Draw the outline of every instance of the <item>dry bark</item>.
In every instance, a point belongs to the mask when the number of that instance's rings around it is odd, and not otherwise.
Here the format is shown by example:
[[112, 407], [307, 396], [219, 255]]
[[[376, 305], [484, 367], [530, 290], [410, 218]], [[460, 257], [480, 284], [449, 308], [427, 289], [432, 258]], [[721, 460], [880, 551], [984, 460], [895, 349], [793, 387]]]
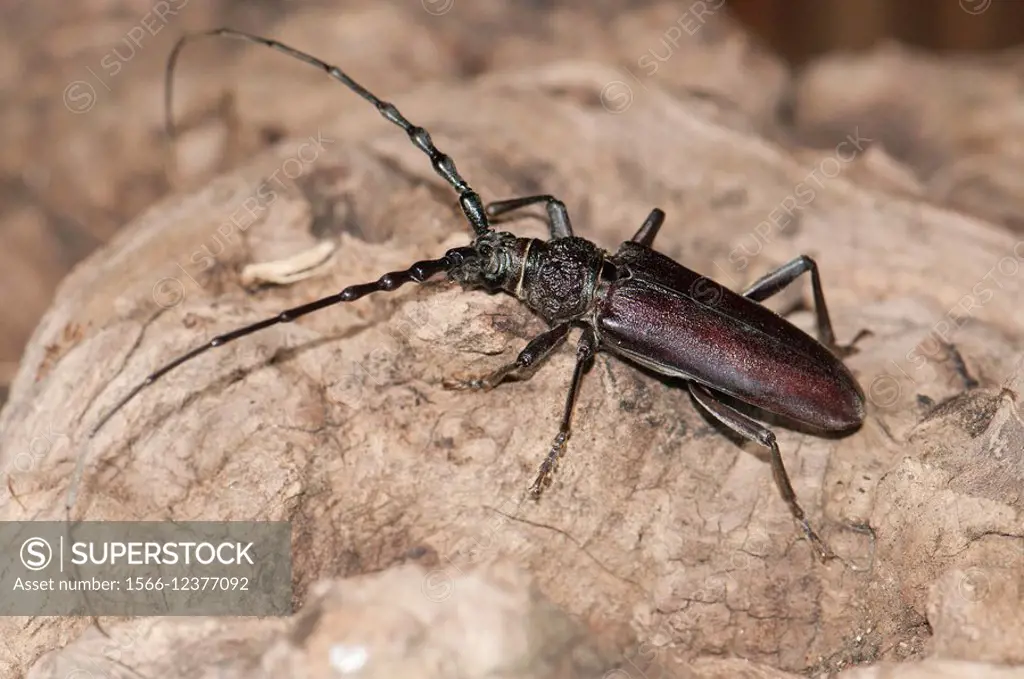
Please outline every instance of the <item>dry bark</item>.
[[[802, 252], [818, 259], [839, 338], [872, 329], [849, 364], [869, 395], [867, 423], [854, 435], [830, 440], [778, 427], [780, 445], [802, 502], [842, 559], [822, 566], [800, 538], [757, 450], [738, 446], [695, 410], [685, 391], [602, 354], [584, 383], [565, 463], [541, 503], [519, 502], [557, 427], [574, 352], [558, 351], [534, 378], [478, 395], [445, 391], [443, 378], [486, 371], [512, 357], [543, 325], [512, 300], [433, 284], [375, 296], [255, 335], [186, 364], [140, 396], [86, 446], [85, 433], [107, 407], [159, 363], [215, 334], [467, 242], [451, 193], [401, 133], [336, 91], [328, 107], [321, 83], [299, 95], [266, 100], [258, 116], [287, 118], [288, 139], [233, 172], [153, 206], [68, 277], [28, 348], [0, 421], [0, 467], [8, 471], [0, 519], [59, 517], [77, 455], [89, 454], [74, 515], [90, 519], [286, 519], [294, 522], [294, 591], [309, 609], [331, 588], [412, 588], [427, 576], [409, 567], [353, 583], [314, 584], [392, 568], [413, 553], [433, 555], [421, 568], [491, 591], [526, 580], [502, 570], [506, 561], [528, 571], [538, 590], [585, 628], [581, 648], [616, 648], [613, 660], [594, 650], [595, 666], [616, 676], [785, 677], [855, 668], [843, 676], [1005, 676], [998, 664], [1024, 664], [1022, 481], [1024, 465], [1020, 298], [1024, 244], [996, 225], [938, 207], [900, 178], [910, 173], [848, 128], [848, 143], [817, 153], [768, 140], [761, 105], [730, 105], [671, 86], [668, 66], [628, 100], [607, 93], [623, 71], [581, 59], [484, 76], [469, 84], [429, 83], [392, 98], [458, 161], [460, 170], [488, 200], [548, 190], [566, 200], [578, 233], [613, 250], [656, 204], [669, 212], [658, 249], [736, 288]], [[200, 669], [161, 666], [167, 647], [188, 658], [223, 658], [233, 672], [324, 671], [324, 656], [275, 655], [299, 621], [103, 620], [104, 626], [138, 640], [129, 666], [144, 675], [188, 676]], [[37, 677], [104, 648], [86, 619], [4, 619], [4, 670], [23, 673], [46, 651], [75, 642], [40, 662]], [[247, 291], [239, 283], [244, 265], [290, 256], [326, 238], [339, 242], [333, 269], [293, 286]], [[461, 624], [500, 634], [502, 625], [481, 620], [472, 595], [460, 601], [458, 586], [450, 595]], [[522, 593], [510, 604], [508, 625], [534, 630], [537, 601]], [[700, 48], [744, 64], [743, 40], [723, 27], [722, 38]], [[753, 80], [731, 88], [755, 103], [772, 99], [773, 84]], [[326, 139], [295, 181], [280, 180], [283, 169], [311, 156], [308, 137]], [[275, 193], [250, 219], [240, 205], [262, 185]], [[350, 626], [360, 610], [328, 596], [330, 613]], [[201, 167], [201, 145], [185, 143], [182, 167]], [[969, 389], [946, 342], [954, 343], [976, 385]], [[539, 222], [523, 217], [512, 229], [541, 236]], [[570, 667], [521, 676], [584, 676]], [[315, 648], [346, 641], [324, 628]], [[382, 623], [373, 639], [401, 640]], [[811, 315], [798, 311], [793, 321], [810, 330]]]

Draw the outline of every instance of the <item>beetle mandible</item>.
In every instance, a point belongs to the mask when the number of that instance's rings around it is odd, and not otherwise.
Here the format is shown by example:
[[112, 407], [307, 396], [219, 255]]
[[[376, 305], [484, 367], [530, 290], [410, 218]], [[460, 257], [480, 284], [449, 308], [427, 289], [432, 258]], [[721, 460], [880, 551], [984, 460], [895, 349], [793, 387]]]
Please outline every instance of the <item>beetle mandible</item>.
[[[576, 352], [576, 362], [558, 432], [529, 491], [536, 499], [548, 485], [569, 440], [572, 415], [583, 376], [597, 351], [604, 350], [662, 375], [684, 379], [697, 405], [736, 433], [768, 449], [775, 482], [795, 519], [823, 559], [834, 555], [808, 522], [792, 488], [773, 431], [727, 403], [729, 398], [829, 433], [859, 428], [865, 418], [864, 393], [841, 359], [867, 331], [863, 331], [847, 346], [836, 345], [816, 262], [804, 255], [796, 258], [737, 293], [651, 249], [666, 214], [653, 208], [634, 236], [612, 254], [574, 233], [565, 204], [552, 195], [532, 195], [485, 204], [459, 173], [453, 160], [435, 146], [428, 131], [408, 121], [394, 105], [378, 98], [337, 67], [277, 41], [227, 28], [220, 28], [181, 36], [170, 54], [164, 79], [168, 136], [173, 139], [172, 80], [176, 59], [188, 41], [209, 36], [224, 36], [263, 45], [317, 67], [372, 104], [384, 118], [404, 130], [413, 144], [428, 156], [435, 172], [457, 192], [460, 207], [475, 235], [470, 244], [363, 283], [218, 336], [159, 367], [112, 406], [91, 429], [89, 438], [142, 390], [178, 366], [205, 352], [275, 324], [290, 322], [314, 311], [444, 274], [465, 288], [512, 295], [545, 321], [550, 328], [530, 341], [514, 360], [479, 378], [445, 383], [446, 388], [490, 390], [508, 378], [528, 379], [576, 326], [582, 329]], [[811, 273], [818, 341], [760, 303], [806, 273]], [[493, 228], [489, 219], [539, 203], [545, 206], [550, 239], [523, 238]]]

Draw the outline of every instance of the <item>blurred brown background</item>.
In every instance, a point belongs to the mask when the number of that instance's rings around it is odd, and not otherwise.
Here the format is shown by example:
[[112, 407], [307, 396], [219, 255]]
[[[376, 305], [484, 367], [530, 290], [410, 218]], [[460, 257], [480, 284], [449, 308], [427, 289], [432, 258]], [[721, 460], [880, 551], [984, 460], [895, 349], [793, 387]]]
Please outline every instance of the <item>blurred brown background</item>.
[[[4, 401], [22, 349], [65, 273], [88, 253], [111, 238], [119, 227], [169, 190], [163, 171], [159, 133], [161, 72], [171, 44], [182, 31], [226, 24], [268, 34], [303, 10], [330, 4], [310, 1], [258, 0], [193, 3], [184, 0], [87, 0], [77, 3], [0, 0], [4, 19], [0, 34], [0, 142], [4, 150], [0, 172], [0, 404]], [[1024, 3], [1014, 0], [728, 0], [730, 12], [796, 68], [829, 51], [866, 49], [888, 38], [942, 52], [1001, 49], [1024, 42]], [[124, 36], [158, 5], [175, 10], [173, 21], [153, 22], [137, 48], [128, 55]], [[203, 70], [212, 77], [218, 59], [235, 54], [229, 47], [212, 46], [189, 56], [193, 75]], [[424, 15], [423, 31], [433, 27], [420, 0], [394, 1]], [[92, 73], [100, 86], [88, 85], [96, 102], [86, 100], [89, 90], [69, 89]], [[449, 75], [454, 78], [474, 72], [472, 63]], [[226, 79], [220, 86], [227, 93], [234, 84]], [[74, 108], [87, 105], [90, 116]], [[403, 82], [399, 73], [391, 87]], [[557, 6], [559, 1], [535, 4]]]
[[1024, 43], [1024, 3], [1010, 0], [726, 0], [733, 13], [771, 46], [773, 50], [792, 64], [799, 65], [818, 55], [835, 50], [856, 50], [868, 48], [882, 40], [890, 39], [942, 53], [1000, 49]]

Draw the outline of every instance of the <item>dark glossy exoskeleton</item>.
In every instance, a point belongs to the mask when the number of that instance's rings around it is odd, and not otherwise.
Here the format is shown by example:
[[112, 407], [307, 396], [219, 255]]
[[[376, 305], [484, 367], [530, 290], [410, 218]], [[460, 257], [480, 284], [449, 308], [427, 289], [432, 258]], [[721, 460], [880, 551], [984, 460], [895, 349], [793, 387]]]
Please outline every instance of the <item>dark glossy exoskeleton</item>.
[[[438, 259], [420, 261], [401, 271], [388, 273], [374, 282], [350, 286], [338, 293], [283, 312], [278, 315], [219, 336], [160, 367], [113, 406], [92, 429], [93, 434], [140, 391], [174, 368], [210, 349], [278, 323], [289, 322], [316, 310], [443, 274], [464, 287], [511, 294], [547, 322], [551, 328], [529, 342], [515, 360], [477, 379], [446, 382], [446, 388], [489, 390], [508, 378], [528, 380], [543, 360], [566, 339], [572, 327], [582, 328], [574, 371], [558, 434], [529, 491], [536, 497], [548, 486], [570, 434], [570, 425], [583, 374], [596, 353], [603, 349], [658, 373], [685, 379], [697, 404], [739, 434], [769, 449], [775, 481], [796, 519], [823, 557], [832, 554], [808, 523], [792, 489], [773, 432], [722, 400], [724, 396], [826, 432], [857, 428], [864, 419], [864, 394], [839, 357], [846, 349], [836, 345], [815, 263], [804, 255], [761, 278], [740, 295], [650, 249], [666, 215], [654, 208], [633, 238], [612, 254], [575, 235], [564, 203], [550, 195], [529, 196], [485, 204], [459, 174], [453, 161], [435, 147], [427, 131], [409, 122], [392, 104], [382, 101], [336, 67], [272, 40], [223, 28], [183, 37], [173, 49], [166, 74], [168, 126], [171, 137], [171, 75], [180, 50], [191, 38], [214, 35], [237, 38], [265, 45], [318, 67], [374, 105], [384, 118], [405, 130], [411, 141], [428, 156], [435, 170], [459, 194], [459, 204], [476, 237], [468, 246], [453, 249]], [[807, 272], [811, 274], [820, 343], [759, 303]], [[546, 206], [550, 240], [523, 238], [492, 228], [488, 219], [538, 203]]]

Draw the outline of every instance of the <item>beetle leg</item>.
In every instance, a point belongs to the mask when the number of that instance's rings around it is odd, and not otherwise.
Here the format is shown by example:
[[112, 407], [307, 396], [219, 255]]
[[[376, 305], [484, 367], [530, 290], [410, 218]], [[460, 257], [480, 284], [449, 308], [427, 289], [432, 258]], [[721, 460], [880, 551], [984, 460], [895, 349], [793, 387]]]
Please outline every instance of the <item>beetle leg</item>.
[[964, 390], [969, 390], [979, 386], [979, 382], [969, 372], [962, 355], [958, 348], [952, 343], [945, 342], [944, 345], [951, 361], [955, 372], [962, 381]]
[[818, 551], [823, 561], [835, 557], [834, 553], [812, 528], [806, 518], [803, 510], [798, 502], [782, 460], [775, 436], [771, 430], [717, 399], [713, 393], [703, 386], [689, 381], [689, 390], [699, 405], [715, 418], [738, 434], [769, 449], [772, 469], [775, 482], [794, 517], [800, 525], [804, 533]]
[[443, 385], [446, 389], [459, 390], [469, 389], [480, 390], [489, 390], [495, 387], [510, 376], [520, 380], [529, 379], [536, 371], [543, 359], [567, 338], [570, 324], [563, 324], [554, 327], [531, 340], [519, 354], [515, 360], [482, 377], [470, 379], [445, 381]]
[[548, 224], [551, 238], [562, 238], [574, 235], [566, 206], [562, 201], [551, 195], [543, 194], [496, 201], [487, 204], [485, 208], [486, 214], [491, 217], [496, 217], [511, 211], [539, 203], [545, 203], [548, 215]]
[[763, 276], [747, 288], [742, 294], [751, 299], [760, 302], [781, 291], [801, 275], [809, 271], [811, 275], [818, 335], [819, 340], [840, 357], [848, 356], [856, 351], [855, 346], [860, 339], [871, 334], [870, 330], [862, 329], [848, 345], [837, 345], [824, 296], [818, 268], [816, 262], [808, 256], [802, 255]]
[[571, 435], [571, 421], [581, 384], [583, 375], [597, 350], [597, 336], [592, 326], [585, 326], [577, 347], [577, 358], [564, 410], [559, 432], [554, 440], [550, 451], [541, 465], [537, 476], [529, 491], [534, 499], [539, 499], [544, 489], [551, 485], [551, 477], [557, 468], [559, 460], [564, 454], [565, 445]]
[[647, 217], [637, 232], [631, 239], [632, 242], [636, 242], [647, 247], [651, 247], [655, 238], [663, 223], [666, 216], [664, 212], [658, 208], [654, 208]]

